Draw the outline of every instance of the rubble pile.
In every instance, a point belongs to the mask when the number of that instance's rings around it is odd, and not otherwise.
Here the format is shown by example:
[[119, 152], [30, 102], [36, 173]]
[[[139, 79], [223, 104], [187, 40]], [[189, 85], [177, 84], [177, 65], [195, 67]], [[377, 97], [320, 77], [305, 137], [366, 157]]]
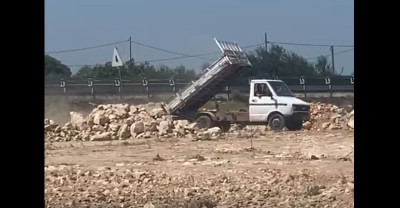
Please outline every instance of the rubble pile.
[[191, 123], [187, 120], [173, 120], [167, 117], [164, 111], [160, 104], [150, 103], [149, 104], [136, 106], [125, 104], [116, 104], [98, 105], [85, 119], [80, 113], [74, 112], [70, 112], [71, 120], [62, 127], [51, 120], [45, 118], [45, 141], [98, 141], [121, 140], [137, 138], [153, 138], [161, 137], [166, 138], [175, 137], [190, 136], [196, 139], [217, 139], [221, 133], [221, 129], [218, 127], [211, 128], [207, 130], [202, 130], [197, 128], [195, 123]]
[[[45, 141], [98, 141], [121, 140], [139, 138], [164, 138], [189, 137], [195, 140], [203, 140], [224, 138], [224, 135], [219, 127], [215, 127], [205, 130], [197, 128], [196, 123], [192, 123], [187, 120], [173, 120], [166, 115], [160, 104], [152, 103], [144, 105], [115, 104], [99, 105], [85, 118], [82, 114], [75, 112], [70, 112], [71, 121], [62, 126], [51, 120], [45, 118]], [[303, 123], [303, 129], [312, 131], [345, 129], [350, 130], [354, 129], [354, 111], [353, 107], [341, 108], [335, 105], [317, 102], [311, 104], [311, 119]], [[230, 130], [233, 135], [244, 137], [251, 137], [254, 130], [249, 126], [245, 127], [241, 125], [232, 124]], [[257, 135], [262, 135], [269, 129], [265, 126], [259, 126]]]
[[342, 108], [337, 107], [339, 106], [327, 103], [315, 102], [311, 104], [310, 110], [311, 116], [310, 120], [303, 123], [303, 129], [306, 130], [318, 131], [323, 130], [337, 130], [341, 129], [346, 130], [354, 130], [354, 106], [349, 106]]
[[306, 170], [302, 170], [285, 173], [275, 169], [259, 168], [257, 176], [249, 170], [227, 170], [220, 173], [205, 175], [195, 175], [186, 173], [172, 174], [168, 171], [156, 170], [150, 171], [127, 165], [123, 167], [99, 167], [95, 169], [87, 169], [78, 165], [72, 166], [61, 165], [57, 166], [49, 166], [45, 168], [45, 207], [181, 207], [314, 207], [354, 207], [354, 177], [350, 175], [318, 175]]

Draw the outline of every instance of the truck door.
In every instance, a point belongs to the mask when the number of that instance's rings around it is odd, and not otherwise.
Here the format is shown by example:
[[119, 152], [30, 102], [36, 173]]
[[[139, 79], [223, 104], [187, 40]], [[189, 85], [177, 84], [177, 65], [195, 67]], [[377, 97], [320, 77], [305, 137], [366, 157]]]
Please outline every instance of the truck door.
[[269, 111], [275, 109], [275, 102], [271, 97], [271, 92], [267, 84], [265, 83], [253, 83], [255, 84], [251, 85], [252, 89], [250, 90], [249, 103], [249, 118], [251, 122], [263, 121], [267, 122], [267, 116]]

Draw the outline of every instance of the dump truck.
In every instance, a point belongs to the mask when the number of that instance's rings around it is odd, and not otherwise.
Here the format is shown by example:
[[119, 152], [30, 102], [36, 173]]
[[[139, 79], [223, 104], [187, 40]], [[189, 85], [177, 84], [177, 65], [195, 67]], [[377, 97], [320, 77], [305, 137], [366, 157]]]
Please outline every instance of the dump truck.
[[220, 111], [218, 108], [214, 110], [197, 110], [202, 106], [223, 90], [230, 82], [239, 76], [242, 71], [251, 67], [252, 65], [241, 48], [236, 42], [220, 41], [214, 38], [217, 45], [222, 52], [222, 56], [202, 72], [198, 79], [193, 81], [184, 88], [175, 94], [169, 102], [161, 103], [164, 110], [175, 119], [186, 119], [190, 121], [196, 122], [199, 128], [210, 128], [218, 125], [224, 131], [229, 130], [231, 123], [237, 123], [247, 125], [267, 125], [273, 130], [281, 130], [286, 127], [290, 130], [298, 130], [302, 128], [302, 122], [310, 117], [310, 104], [295, 97], [285, 83], [281, 80], [259, 79], [253, 79], [249, 80], [250, 89], [248, 110], [232, 111]]

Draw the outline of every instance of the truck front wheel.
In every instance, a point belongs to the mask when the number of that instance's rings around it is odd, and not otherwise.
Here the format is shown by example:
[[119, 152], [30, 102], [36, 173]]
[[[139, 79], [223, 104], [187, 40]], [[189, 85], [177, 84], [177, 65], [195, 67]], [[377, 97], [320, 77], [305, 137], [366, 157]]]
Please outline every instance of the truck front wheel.
[[271, 115], [268, 121], [268, 124], [271, 130], [282, 130], [285, 126], [285, 120], [283, 116], [280, 114], [276, 113], [272, 115]]
[[196, 119], [196, 124], [198, 128], [203, 129], [207, 129], [212, 127], [213, 123], [212, 119], [208, 116], [204, 115], [200, 116]]
[[288, 120], [286, 126], [289, 130], [293, 131], [296, 130], [300, 130], [302, 129], [302, 125], [303, 121], [299, 119], [300, 120]]

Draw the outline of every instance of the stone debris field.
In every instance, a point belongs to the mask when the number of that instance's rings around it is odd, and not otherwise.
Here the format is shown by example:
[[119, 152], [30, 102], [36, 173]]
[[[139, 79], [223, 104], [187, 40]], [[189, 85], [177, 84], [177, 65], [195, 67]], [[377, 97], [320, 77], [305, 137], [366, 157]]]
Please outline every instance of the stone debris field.
[[310, 110], [311, 118], [303, 123], [303, 129], [299, 131], [270, 131], [267, 126], [257, 125], [244, 126], [232, 124], [230, 129], [225, 132], [218, 127], [207, 129], [201, 129], [187, 120], [171, 120], [157, 102], [144, 105], [114, 104], [98, 105], [86, 116], [78, 112], [70, 112], [70, 121], [61, 126], [51, 119], [44, 120], [45, 158], [45, 207], [134, 207], [147, 208], [180, 207], [192, 208], [265, 207], [354, 207], [354, 108], [350, 106], [340, 107], [329, 103], [313, 102]]

